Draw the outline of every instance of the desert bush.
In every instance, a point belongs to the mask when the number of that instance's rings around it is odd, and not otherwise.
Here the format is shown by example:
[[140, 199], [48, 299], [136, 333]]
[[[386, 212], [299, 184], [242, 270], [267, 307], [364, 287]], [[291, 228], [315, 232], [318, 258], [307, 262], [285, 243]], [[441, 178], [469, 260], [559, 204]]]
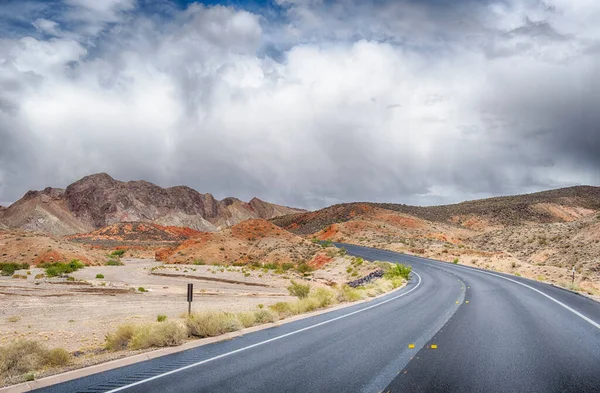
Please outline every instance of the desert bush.
[[305, 262], [299, 263], [296, 269], [299, 273], [309, 273], [313, 271], [314, 269]]
[[278, 318], [278, 317], [275, 313], [268, 309], [259, 309], [254, 312], [255, 319], [255, 323], [257, 324], [270, 323], [275, 322]]
[[186, 324], [191, 335], [199, 337], [210, 337], [239, 330], [243, 327], [242, 323], [238, 320], [234, 314], [216, 311], [207, 311], [200, 313], [194, 313], [186, 318]]
[[134, 325], [130, 324], [126, 324], [124, 325], [120, 325], [115, 332], [109, 333], [106, 337], [106, 343], [105, 345], [106, 349], [114, 351], [126, 349], [134, 334], [136, 329]]
[[8, 322], [15, 323], [21, 320], [21, 316], [12, 316], [7, 319]]
[[70, 355], [66, 350], [59, 348], [48, 350], [46, 347], [35, 341], [25, 340], [19, 340], [0, 348], [0, 377], [4, 378], [8, 378], [34, 372], [34, 371], [48, 367], [57, 367], [67, 365], [70, 361]]
[[105, 265], [108, 266], [122, 266], [123, 264], [123, 263], [117, 260], [109, 259], [106, 263]]
[[310, 290], [310, 286], [298, 283], [293, 280], [292, 279], [291, 284], [291, 285], [287, 287], [288, 290], [291, 296], [295, 296], [299, 298], [300, 299], [306, 298], [309, 294]]
[[[394, 280], [382, 279], [378, 279], [364, 286], [364, 289], [367, 296], [372, 297], [388, 292], [393, 289], [397, 287], [393, 281]], [[400, 280], [396, 280], [400, 282], [398, 286], [403, 282]]]
[[245, 328], [253, 326], [256, 322], [256, 317], [254, 312], [241, 312], [236, 315], [238, 319]]
[[157, 322], [163, 322], [167, 320], [167, 316], [163, 314], [159, 314], [157, 317]]
[[126, 251], [127, 250], [116, 250], [114, 251], [110, 254], [111, 256], [120, 257], [124, 255]]
[[194, 265], [206, 265], [205, 261], [201, 259], [198, 259], [194, 260]]
[[319, 308], [326, 307], [335, 303], [336, 301], [336, 294], [332, 291], [326, 288], [315, 288], [309, 296], [316, 299], [318, 303]]
[[43, 274], [38, 274], [33, 278], [36, 279], [41, 279], [45, 277], [45, 275]]
[[97, 274], [96, 277], [96, 279], [104, 279], [104, 275], [102, 274]]
[[459, 259], [457, 258], [455, 258], [452, 263], [454, 264], [458, 264], [459, 263]]
[[44, 355], [45, 365], [52, 367], [59, 367], [67, 364], [70, 362], [71, 356], [68, 351], [62, 348], [55, 348], [46, 352]]
[[175, 321], [168, 321], [170, 322], [152, 323], [135, 326], [133, 335], [128, 345], [129, 348], [134, 350], [155, 347], [164, 347], [181, 345], [187, 336], [187, 328], [183, 323]]
[[412, 267], [408, 265], [400, 264], [396, 264], [392, 267], [391, 267], [386, 271], [384, 276], [389, 279], [400, 277], [405, 279], [408, 280], [412, 269]]
[[278, 302], [270, 306], [270, 309], [275, 312], [282, 316], [285, 316], [291, 314], [290, 307], [290, 303], [286, 302]]
[[349, 287], [348, 285], [343, 285], [338, 292], [337, 296], [337, 300], [341, 302], [352, 302], [364, 299], [364, 292], [359, 289]]
[[138, 291], [143, 293], [144, 292], [148, 292], [148, 290], [143, 287], [139, 287], [138, 290]]
[[45, 269], [47, 277], [53, 277], [74, 272], [86, 266], [78, 260], [75, 259], [68, 263], [59, 262], [49, 263], [43, 263], [38, 265], [38, 267]]
[[9, 263], [0, 263], [0, 275], [5, 276], [12, 276], [16, 270], [27, 269], [29, 269], [30, 265], [29, 264]]

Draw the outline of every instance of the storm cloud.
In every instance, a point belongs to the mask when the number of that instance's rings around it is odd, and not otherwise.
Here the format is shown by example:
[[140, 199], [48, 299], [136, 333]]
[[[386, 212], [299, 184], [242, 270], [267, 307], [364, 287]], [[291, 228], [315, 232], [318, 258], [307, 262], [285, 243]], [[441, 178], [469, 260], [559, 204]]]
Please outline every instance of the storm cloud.
[[11, 1], [0, 7], [0, 122], [0, 201], [15, 201], [29, 189], [66, 185], [87, 174], [104, 171], [121, 180], [144, 179], [165, 186], [184, 184], [219, 197], [234, 196], [245, 199], [257, 196], [268, 201], [308, 208], [355, 200], [432, 204], [581, 184], [600, 185], [600, 23], [600, 3], [593, 1], [437, 1], [279, 0], [261, 8], [129, 0], [67, 0], [60, 2]]

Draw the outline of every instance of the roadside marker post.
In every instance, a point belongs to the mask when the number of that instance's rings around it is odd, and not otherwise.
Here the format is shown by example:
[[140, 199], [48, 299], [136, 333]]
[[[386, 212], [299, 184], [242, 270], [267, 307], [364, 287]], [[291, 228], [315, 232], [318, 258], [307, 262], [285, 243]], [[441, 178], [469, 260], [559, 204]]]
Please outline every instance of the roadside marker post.
[[572, 272], [572, 284], [574, 284], [575, 274], [575, 268], [573, 265]]
[[191, 315], [191, 304], [193, 300], [193, 285], [192, 283], [188, 283], [187, 288], [187, 292], [188, 310], [188, 315]]

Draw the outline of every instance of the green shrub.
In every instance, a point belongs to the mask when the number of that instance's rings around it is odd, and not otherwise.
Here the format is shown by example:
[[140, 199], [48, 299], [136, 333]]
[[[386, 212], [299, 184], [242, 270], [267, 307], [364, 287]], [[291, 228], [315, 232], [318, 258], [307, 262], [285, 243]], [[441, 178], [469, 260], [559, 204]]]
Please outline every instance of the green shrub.
[[299, 263], [296, 269], [299, 273], [309, 273], [313, 271], [314, 269], [305, 262]]
[[295, 296], [299, 298], [300, 299], [306, 298], [309, 294], [310, 290], [310, 286], [309, 285], [305, 285], [298, 283], [293, 280], [292, 279], [291, 284], [291, 285], [287, 287], [288, 290], [291, 296]]
[[96, 279], [104, 279], [104, 275], [102, 274], [97, 274], [96, 277]]
[[144, 292], [148, 292], [148, 290], [143, 287], [139, 287], [138, 290], [138, 291], [143, 293]]
[[404, 278], [404, 279], [408, 280], [412, 269], [412, 267], [408, 265], [400, 264], [395, 264], [395, 265], [387, 270], [384, 275], [386, 278], [391, 279], [398, 277]]
[[110, 259], [106, 262], [106, 266], [121, 266], [124, 264], [121, 262], [116, 260]]
[[163, 322], [167, 320], [167, 316], [163, 314], [159, 314], [157, 317], [157, 322]]
[[454, 264], [458, 264], [459, 263], [459, 259], [457, 258], [455, 258], [452, 263]]
[[124, 255], [126, 251], [121, 249], [120, 250], [116, 250], [114, 251], [110, 254], [111, 256], [120, 257]]
[[70, 282], [75, 281], [75, 278], [71, 276], [68, 276], [67, 279], [67, 281], [72, 281]]
[[194, 260], [194, 265], [206, 265], [205, 261], [201, 259], [198, 259]]
[[0, 275], [5, 276], [12, 276], [16, 270], [29, 269], [30, 265], [25, 263], [21, 264], [17, 263], [0, 263]]
[[38, 265], [38, 267], [45, 269], [47, 277], [53, 277], [57, 276], [72, 273], [86, 266], [78, 260], [73, 260], [69, 263], [58, 262], [50, 263], [43, 263]]

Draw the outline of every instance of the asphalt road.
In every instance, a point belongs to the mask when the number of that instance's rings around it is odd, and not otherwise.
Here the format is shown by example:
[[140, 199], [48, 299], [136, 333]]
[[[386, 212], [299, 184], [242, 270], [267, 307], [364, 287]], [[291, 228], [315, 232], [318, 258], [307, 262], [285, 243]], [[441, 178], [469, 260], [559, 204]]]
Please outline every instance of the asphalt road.
[[343, 245], [352, 254], [371, 260], [384, 260], [411, 264], [414, 273], [408, 285], [399, 291], [369, 302], [246, 335], [235, 339], [205, 346], [53, 386], [38, 392], [318, 392], [600, 392], [600, 304], [579, 295], [543, 284], [511, 276], [380, 250]]

